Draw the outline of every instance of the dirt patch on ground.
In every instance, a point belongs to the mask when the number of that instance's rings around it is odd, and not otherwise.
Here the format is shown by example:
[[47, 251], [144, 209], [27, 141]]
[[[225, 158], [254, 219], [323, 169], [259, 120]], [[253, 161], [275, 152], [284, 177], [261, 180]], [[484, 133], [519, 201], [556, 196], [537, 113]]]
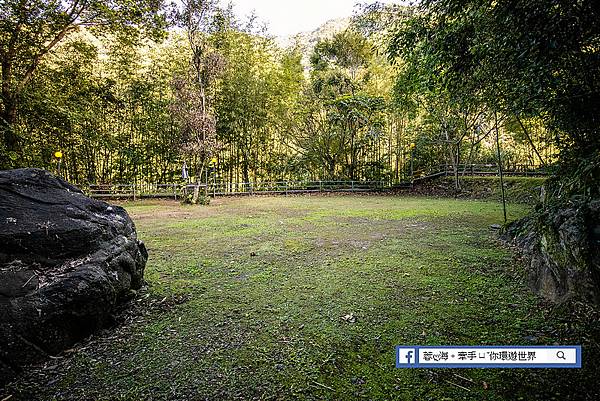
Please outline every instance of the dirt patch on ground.
[[182, 205], [180, 202], [172, 200], [148, 200], [133, 202], [114, 202], [118, 205], [127, 209], [132, 219], [137, 220], [158, 220], [183, 219], [204, 217], [208, 217], [214, 214], [218, 207], [224, 203], [224, 200], [218, 199], [213, 201], [212, 207], [208, 207], [189, 205]]

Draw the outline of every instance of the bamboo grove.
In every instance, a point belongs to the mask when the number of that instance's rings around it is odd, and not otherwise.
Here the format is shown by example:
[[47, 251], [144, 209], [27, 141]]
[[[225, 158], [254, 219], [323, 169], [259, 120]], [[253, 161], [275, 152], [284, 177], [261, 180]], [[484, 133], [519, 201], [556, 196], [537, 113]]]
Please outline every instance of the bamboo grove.
[[[37, 59], [34, 73], [16, 93], [9, 87], [27, 74], [27, 69], [17, 70], [19, 56], [24, 65], [50, 40], [38, 35], [39, 45], [25, 40], [11, 60], [8, 55], [20, 13], [25, 13], [15, 2], [1, 31], [2, 59], [16, 62], [11, 73], [3, 63], [3, 76], [14, 74], [5, 80], [2, 103], [4, 137], [1, 163], [3, 168], [31, 166], [57, 171], [56, 150], [63, 152], [62, 175], [76, 183], [176, 182], [181, 179], [182, 165], [187, 165], [192, 180], [215, 179], [224, 182], [337, 179], [397, 181], [433, 170], [440, 164], [495, 163], [494, 120], [502, 143], [501, 159], [506, 166], [525, 164], [535, 167], [555, 163], [557, 150], [551, 133], [540, 116], [503, 113], [495, 118], [492, 109], [462, 102], [430, 80], [427, 87], [415, 87], [417, 81], [409, 74], [410, 55], [389, 51], [395, 28], [420, 12], [414, 8], [394, 6], [367, 6], [358, 10], [347, 29], [322, 38], [306, 52], [299, 43], [283, 47], [254, 20], [239, 21], [230, 10], [210, 1], [183, 2], [180, 10], [141, 10], [153, 16], [148, 23], [159, 33], [148, 34], [149, 30], [114, 29], [100, 32], [92, 22], [73, 24], [59, 42]], [[142, 26], [145, 21], [117, 21], [110, 15], [112, 25]], [[8, 117], [9, 101], [19, 100], [13, 116]]]

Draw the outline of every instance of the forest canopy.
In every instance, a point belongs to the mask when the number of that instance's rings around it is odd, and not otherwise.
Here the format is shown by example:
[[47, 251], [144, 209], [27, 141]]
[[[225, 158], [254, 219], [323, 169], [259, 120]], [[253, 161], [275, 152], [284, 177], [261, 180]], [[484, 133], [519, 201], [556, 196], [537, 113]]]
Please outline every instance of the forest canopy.
[[455, 171], [459, 188], [459, 171], [474, 163], [497, 164], [499, 159], [506, 168], [553, 168], [569, 179], [569, 192], [592, 194], [598, 172], [598, 122], [600, 69], [597, 1], [514, 0], [426, 0], [415, 6], [371, 4], [359, 6], [346, 28], [318, 36], [310, 44], [298, 37], [294, 44], [284, 47], [254, 18], [240, 21], [230, 9], [213, 0], [182, 1], [177, 9], [158, 0], [137, 1], [10, 1], [2, 3], [0, 33], [0, 56], [2, 68], [2, 92], [0, 110], [2, 168], [33, 166], [56, 170], [55, 151], [63, 151], [62, 172], [69, 180], [81, 184], [179, 181], [184, 163], [194, 180], [214, 179], [224, 182], [251, 182], [290, 179], [343, 179], [397, 182], [449, 166]]

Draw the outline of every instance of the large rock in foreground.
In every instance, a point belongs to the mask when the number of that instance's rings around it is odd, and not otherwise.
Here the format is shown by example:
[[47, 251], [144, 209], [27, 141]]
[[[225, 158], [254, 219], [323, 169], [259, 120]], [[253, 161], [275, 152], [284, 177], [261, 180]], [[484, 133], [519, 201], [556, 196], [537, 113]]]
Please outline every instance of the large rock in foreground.
[[23, 365], [38, 362], [47, 356], [57, 353], [110, 322], [117, 305], [125, 300], [142, 285], [144, 269], [148, 255], [142, 242], [138, 241], [134, 225], [123, 208], [88, 198], [77, 188], [43, 170], [35, 169], [0, 171], [0, 385], [11, 379]]
[[600, 201], [580, 201], [572, 200], [558, 205], [548, 206], [529, 216], [510, 225], [505, 235], [524, 251], [530, 262], [529, 283], [532, 289], [551, 301], [561, 302], [571, 298], [576, 298], [594, 303], [600, 303]]

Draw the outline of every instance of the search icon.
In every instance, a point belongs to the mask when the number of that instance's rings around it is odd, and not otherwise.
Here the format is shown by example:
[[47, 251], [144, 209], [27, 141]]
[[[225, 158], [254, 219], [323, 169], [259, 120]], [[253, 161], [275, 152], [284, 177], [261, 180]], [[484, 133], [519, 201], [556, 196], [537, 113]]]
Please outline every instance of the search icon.
[[557, 358], [561, 359], [566, 360], [566, 359], [564, 351], [559, 351], [556, 353], [557, 357]]

